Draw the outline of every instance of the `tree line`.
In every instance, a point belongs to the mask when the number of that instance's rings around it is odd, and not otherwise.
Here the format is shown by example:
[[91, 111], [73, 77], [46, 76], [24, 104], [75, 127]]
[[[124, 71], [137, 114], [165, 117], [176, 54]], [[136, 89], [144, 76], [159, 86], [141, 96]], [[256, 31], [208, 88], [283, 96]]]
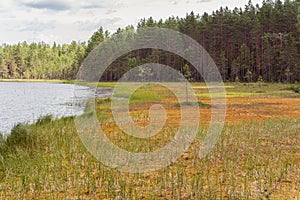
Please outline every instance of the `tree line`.
[[11, 45], [3, 44], [0, 48], [0, 78], [5, 79], [69, 79], [73, 77], [76, 73], [76, 71], [80, 63], [84, 59], [85, 53], [85, 44], [79, 44], [75, 42], [68, 44], [58, 45], [55, 43], [51, 46], [48, 44], [42, 42], [38, 43], [34, 43], [28, 44], [27, 42], [23, 42], [15, 45]]
[[[94, 33], [88, 41], [83, 43], [73, 42], [69, 44], [58, 45], [55, 43], [51, 46], [42, 42], [29, 44], [25, 42], [14, 45], [3, 44], [0, 48], [0, 78], [22, 78], [45, 79], [74, 79], [80, 66], [89, 53], [102, 42], [116, 34], [126, 31], [128, 39], [134, 37], [136, 32], [145, 27], [158, 27], [172, 29], [190, 36], [205, 48], [218, 66], [224, 81], [237, 81], [252, 82], [256, 81], [279, 82], [293, 82], [300, 81], [300, 1], [282, 0], [264, 0], [261, 5], [253, 5], [251, 1], [243, 8], [236, 8], [232, 10], [222, 7], [211, 14], [205, 13], [201, 15], [192, 12], [181, 18], [172, 16], [165, 20], [156, 21], [152, 17], [140, 20], [137, 27], [131, 26], [120, 28], [112, 35], [101, 27]], [[203, 81], [201, 75], [186, 61], [182, 58], [169, 52], [153, 49], [142, 49], [124, 55], [112, 63], [102, 76], [101, 81], [116, 81], [126, 72], [132, 68], [145, 63], [153, 62], [167, 65], [185, 74], [189, 74], [190, 80]]]

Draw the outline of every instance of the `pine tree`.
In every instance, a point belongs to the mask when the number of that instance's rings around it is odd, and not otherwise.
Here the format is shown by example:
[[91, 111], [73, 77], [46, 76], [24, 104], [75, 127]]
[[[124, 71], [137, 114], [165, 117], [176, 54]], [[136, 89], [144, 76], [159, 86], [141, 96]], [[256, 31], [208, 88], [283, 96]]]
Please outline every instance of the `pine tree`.
[[104, 34], [103, 29], [101, 26], [92, 36], [89, 40], [88, 43], [86, 50], [86, 56], [88, 56], [88, 54], [102, 42], [104, 41]]

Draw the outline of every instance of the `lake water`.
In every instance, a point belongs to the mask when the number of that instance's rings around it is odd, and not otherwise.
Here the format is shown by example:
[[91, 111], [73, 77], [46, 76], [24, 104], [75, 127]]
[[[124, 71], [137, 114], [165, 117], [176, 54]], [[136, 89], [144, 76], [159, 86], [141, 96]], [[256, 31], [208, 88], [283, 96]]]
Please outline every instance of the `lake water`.
[[14, 82], [0, 82], [0, 132], [8, 134], [16, 123], [32, 123], [42, 116], [51, 115], [56, 118], [66, 116], [81, 115], [84, 111], [84, 103], [88, 98], [93, 97], [93, 91], [88, 87], [68, 84], [48, 83], [36, 83]]

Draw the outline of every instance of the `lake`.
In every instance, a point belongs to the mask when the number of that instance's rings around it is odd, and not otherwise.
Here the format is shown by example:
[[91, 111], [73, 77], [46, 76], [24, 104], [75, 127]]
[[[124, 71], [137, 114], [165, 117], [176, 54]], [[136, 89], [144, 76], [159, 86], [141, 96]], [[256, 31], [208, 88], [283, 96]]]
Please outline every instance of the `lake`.
[[15, 124], [20, 123], [33, 123], [42, 116], [51, 115], [56, 118], [67, 116], [79, 115], [84, 112], [85, 101], [89, 98], [94, 96], [93, 92], [89, 87], [69, 84], [49, 83], [44, 82], [38, 83], [16, 82], [0, 82], [0, 133], [8, 134]]

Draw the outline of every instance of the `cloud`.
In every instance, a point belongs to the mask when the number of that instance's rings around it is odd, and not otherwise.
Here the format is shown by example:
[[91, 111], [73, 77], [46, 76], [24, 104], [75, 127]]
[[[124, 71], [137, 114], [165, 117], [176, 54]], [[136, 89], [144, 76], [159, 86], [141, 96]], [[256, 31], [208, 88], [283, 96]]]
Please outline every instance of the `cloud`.
[[8, 6], [8, 1], [0, 1], [0, 9], [5, 8]]
[[2, 20], [5, 19], [5, 20], [9, 19], [13, 19], [17, 17], [15, 13], [11, 12], [7, 9], [6, 8], [2, 8], [0, 7], [1, 18]]
[[44, 9], [56, 11], [62, 11], [67, 10], [71, 8], [70, 2], [54, 0], [39, 0], [41, 1], [33, 0], [35, 1], [23, 2], [22, 5], [28, 7], [28, 8], [39, 9]]
[[51, 30], [55, 28], [54, 23], [55, 25], [55, 21], [51, 21], [46, 23], [42, 22], [33, 21], [26, 23], [23, 25], [13, 28], [15, 31], [22, 32], [41, 32], [47, 30]]
[[100, 4], [87, 4], [80, 7], [82, 9], [92, 9], [105, 8], [105, 6]]
[[80, 9], [95, 9], [104, 8], [108, 8], [112, 7], [113, 3], [112, 2], [108, 0], [104, 0], [100, 1], [98, 0], [94, 0], [82, 1], [82, 2], [78, 4], [76, 1], [77, 0], [74, 0], [74, 5]]
[[13, 13], [16, 8], [16, 4], [18, 4], [14, 1], [10, 0], [3, 1], [5, 0], [1, 0], [0, 3], [0, 15], [2, 16], [3, 13]]
[[21, 5], [25, 6], [29, 8], [40, 9], [45, 9], [54, 11], [77, 10], [84, 9], [88, 10], [92, 9], [111, 8], [115, 3], [114, 1], [104, 0], [98, 1], [100, 0], [88, 0], [84, 1], [72, 0], [21, 0]]

